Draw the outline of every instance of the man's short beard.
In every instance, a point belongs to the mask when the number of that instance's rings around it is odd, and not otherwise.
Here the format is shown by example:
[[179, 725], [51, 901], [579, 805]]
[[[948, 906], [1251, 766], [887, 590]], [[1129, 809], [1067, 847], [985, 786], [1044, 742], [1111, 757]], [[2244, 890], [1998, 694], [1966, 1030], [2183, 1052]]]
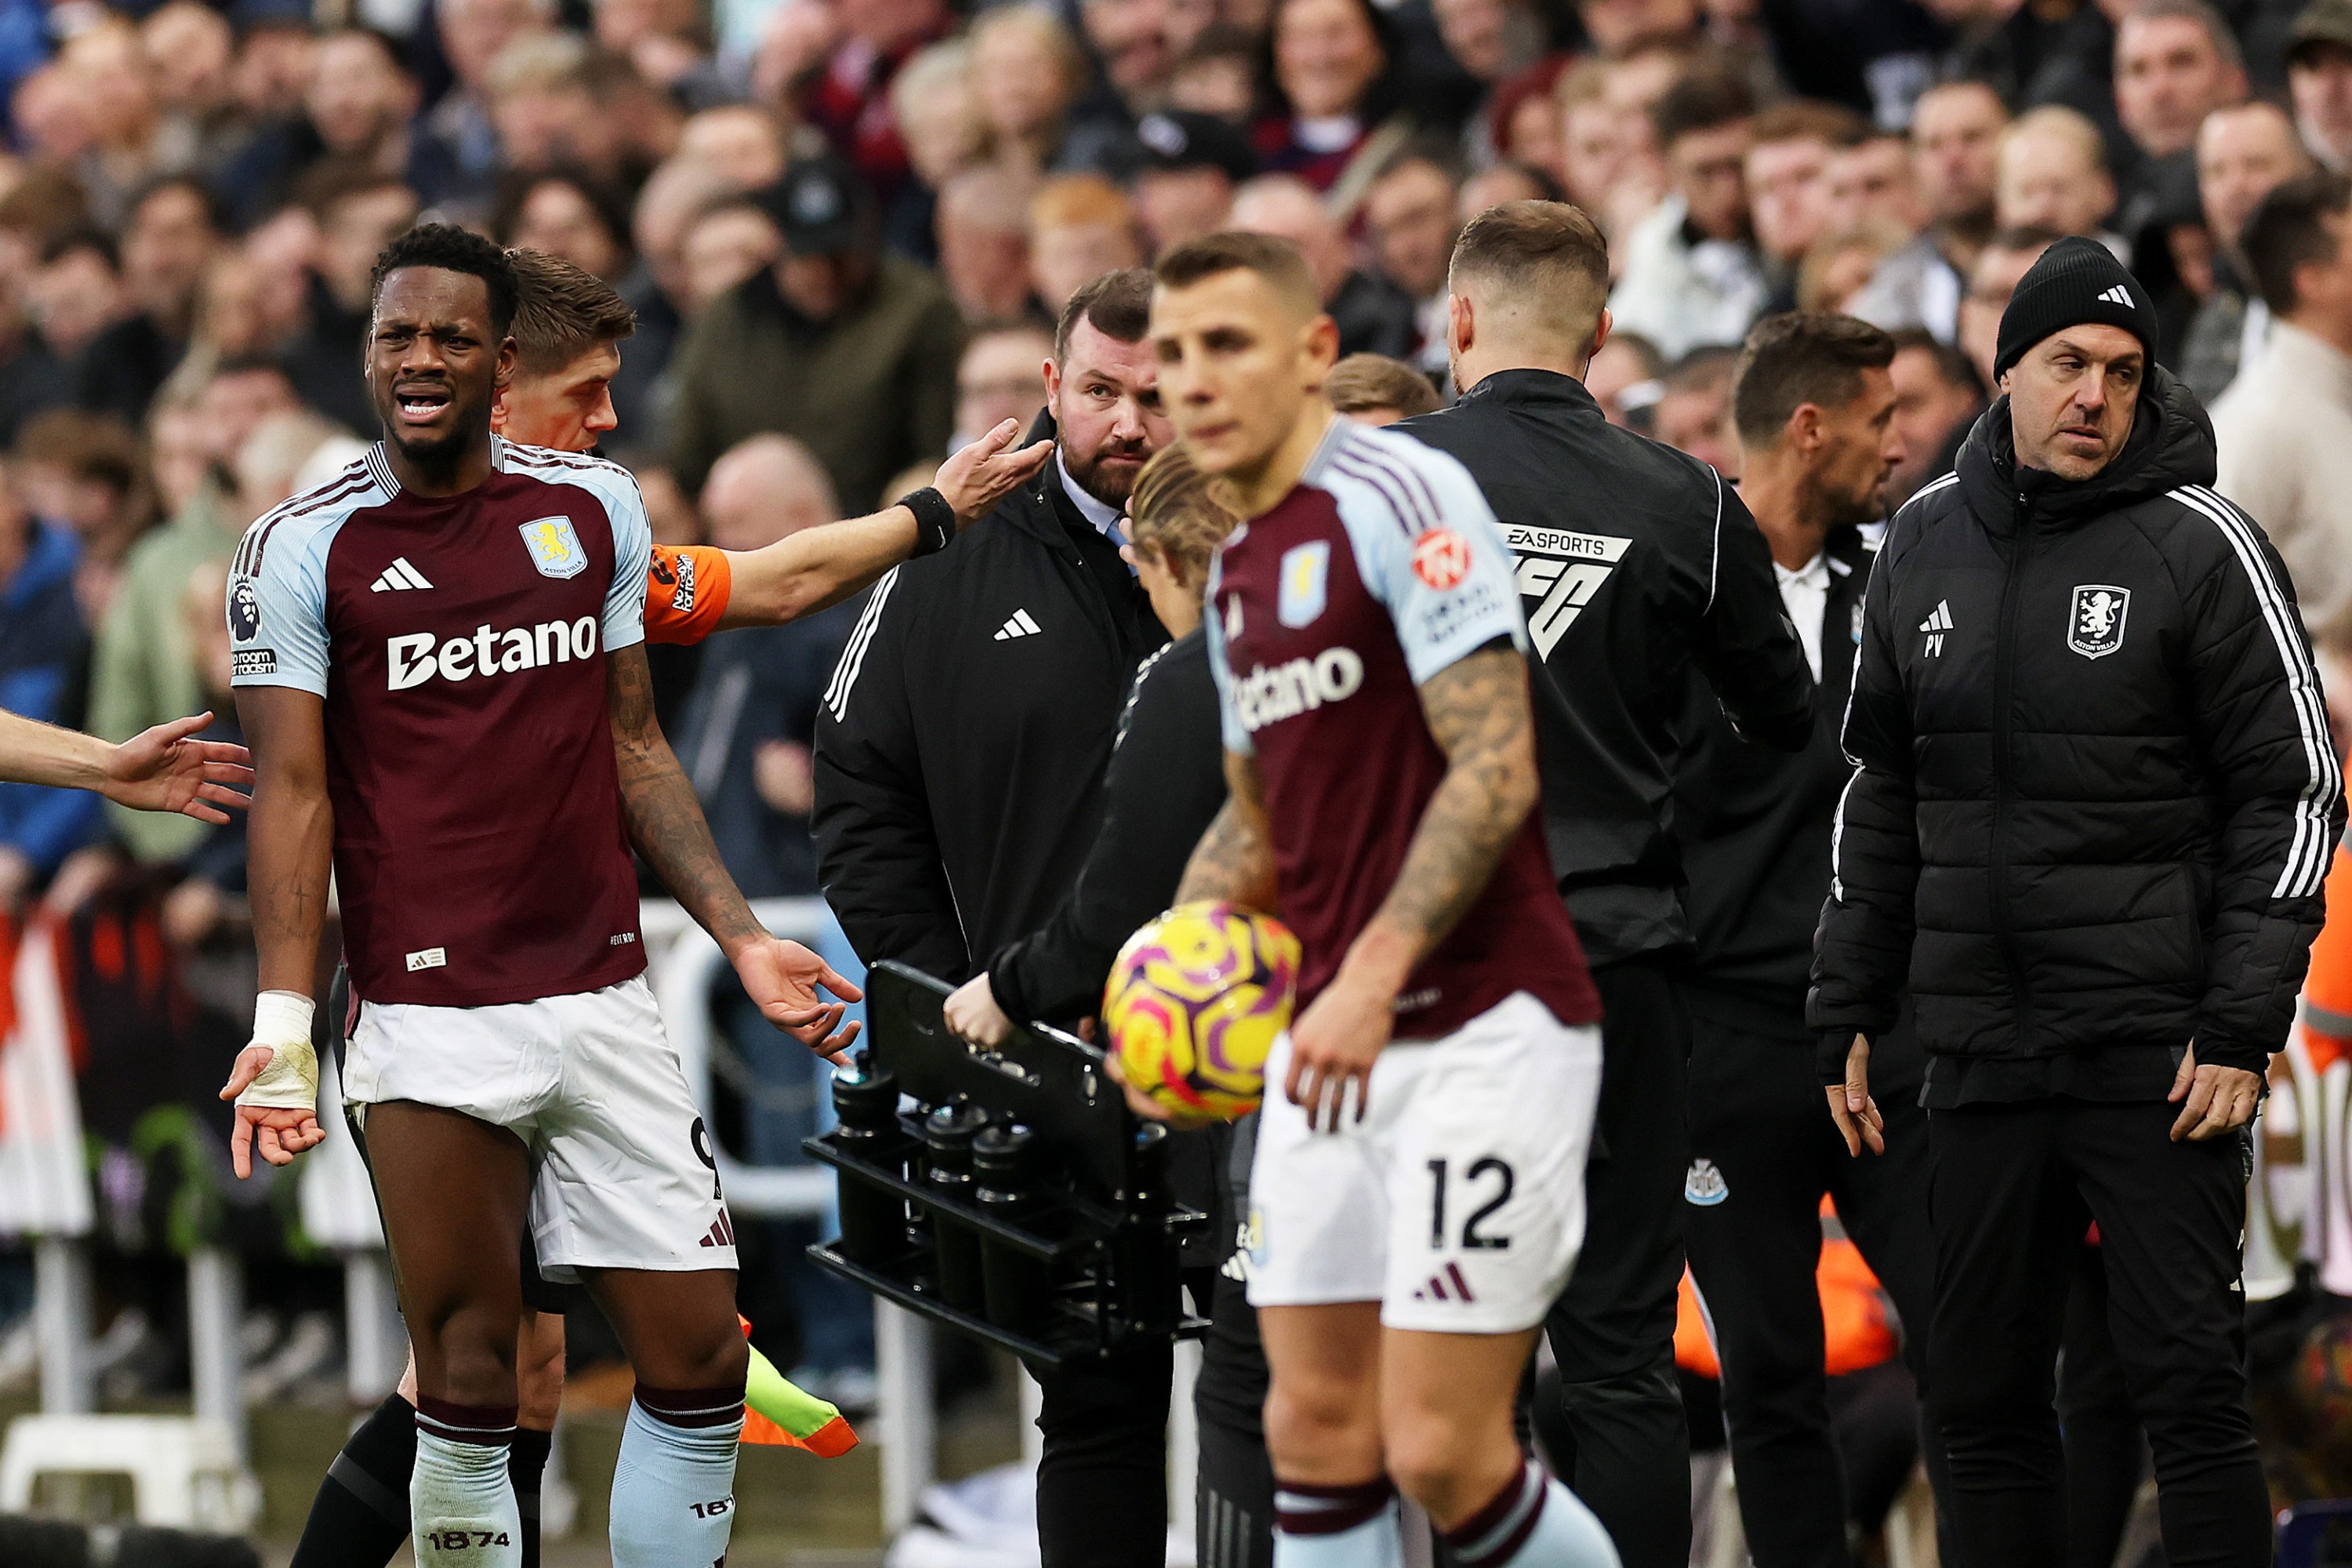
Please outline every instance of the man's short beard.
[[1072, 481], [1084, 492], [1108, 506], [1123, 509], [1129, 500], [1140, 463], [1131, 472], [1105, 472], [1105, 459], [1114, 457], [1148, 458], [1150, 454], [1139, 446], [1132, 448], [1106, 447], [1084, 458], [1066, 447], [1063, 450], [1063, 463]]
[[1802, 514], [1820, 523], [1826, 532], [1847, 527], [1860, 527], [1885, 517], [1886, 484], [1874, 484], [1866, 497], [1858, 498], [1829, 489], [1809, 476], [1803, 486]]

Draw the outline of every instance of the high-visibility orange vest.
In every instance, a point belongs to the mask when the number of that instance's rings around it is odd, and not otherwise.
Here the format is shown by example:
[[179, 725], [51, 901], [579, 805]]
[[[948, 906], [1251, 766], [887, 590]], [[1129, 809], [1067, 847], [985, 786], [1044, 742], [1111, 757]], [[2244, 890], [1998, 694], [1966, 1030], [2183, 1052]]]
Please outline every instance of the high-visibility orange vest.
[[[1837, 1230], [1824, 1236], [1816, 1276], [1824, 1331], [1824, 1368], [1833, 1377], [1875, 1366], [1894, 1358], [1900, 1349], [1884, 1289], [1853, 1242]], [[1692, 1277], [1686, 1268], [1680, 1285], [1675, 1344], [1677, 1365], [1710, 1380], [1720, 1376], [1720, 1365]], [[1833, 1205], [1825, 1197], [1821, 1206], [1826, 1230], [1836, 1224]]]
[[2309, 969], [2303, 991], [2302, 1028], [2315, 1072], [2324, 1074], [2331, 1064], [2352, 1051], [2352, 856], [2339, 846], [2325, 885], [2326, 919], [2310, 951]]

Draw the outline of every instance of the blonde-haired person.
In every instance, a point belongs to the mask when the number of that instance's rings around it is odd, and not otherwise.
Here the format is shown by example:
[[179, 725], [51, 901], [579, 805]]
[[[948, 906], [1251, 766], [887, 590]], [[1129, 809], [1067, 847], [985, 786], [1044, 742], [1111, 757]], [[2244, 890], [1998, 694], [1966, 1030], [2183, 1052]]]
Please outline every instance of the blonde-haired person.
[[1369, 352], [1344, 356], [1335, 365], [1325, 381], [1324, 395], [1335, 411], [1360, 424], [1380, 427], [1440, 409], [1445, 405], [1427, 375], [1402, 361]]
[[[1013, 942], [947, 1001], [946, 1021], [960, 1037], [989, 1046], [1003, 1042], [1016, 1017], [1069, 1025], [1095, 1013], [1117, 951], [1131, 932], [1172, 903], [1187, 858], [1225, 801], [1219, 708], [1202, 621], [1211, 563], [1239, 519], [1221, 483], [1200, 472], [1182, 446], [1167, 447], [1144, 465], [1129, 498], [1127, 554], [1173, 640], [1139, 667], [1105, 778], [1103, 822], [1071, 891], [1038, 930]], [[1171, 1145], [1170, 1168], [1177, 1199], [1213, 1216], [1179, 1258], [1195, 1308], [1213, 1319], [1208, 1354], [1196, 1391], [1200, 1440], [1195, 1528], [1200, 1540], [1215, 1543], [1219, 1568], [1270, 1560], [1273, 1489], [1260, 1413], [1266, 1378], [1254, 1319], [1239, 1280], [1222, 1278], [1246, 1196], [1232, 1190], [1231, 1128], [1181, 1133]], [[1122, 1451], [1136, 1462], [1166, 1425], [1169, 1374], [1140, 1367], [1121, 1383], [1135, 1397], [1117, 1418]], [[1128, 1099], [1142, 1115], [1166, 1116], [1130, 1091]]]

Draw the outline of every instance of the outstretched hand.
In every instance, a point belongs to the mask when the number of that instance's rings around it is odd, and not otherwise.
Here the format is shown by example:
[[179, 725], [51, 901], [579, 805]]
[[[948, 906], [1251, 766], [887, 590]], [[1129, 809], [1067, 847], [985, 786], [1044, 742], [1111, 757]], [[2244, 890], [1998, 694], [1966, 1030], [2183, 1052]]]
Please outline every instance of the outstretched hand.
[[[815, 952], [798, 942], [768, 935], [753, 940], [733, 955], [733, 965], [746, 991], [770, 1023], [836, 1065], [848, 1067], [847, 1048], [858, 1036], [860, 1024], [841, 1025], [846, 1004], [862, 1000], [863, 991], [833, 969]], [[828, 1002], [819, 995], [819, 987], [839, 1000]]]
[[[251, 1175], [252, 1155], [257, 1147], [268, 1164], [286, 1166], [299, 1153], [321, 1142], [325, 1134], [317, 1119], [315, 1108], [236, 1105], [231, 1141], [232, 1166], [239, 1180]], [[246, 1047], [236, 1059], [228, 1080], [218, 1098], [233, 1101], [258, 1079], [276, 1055], [273, 1047], [256, 1044]]]
[[152, 727], [108, 751], [103, 763], [105, 781], [100, 788], [108, 799], [134, 809], [184, 815], [215, 825], [228, 822], [225, 808], [248, 805], [250, 796], [232, 785], [250, 786], [255, 777], [246, 746], [193, 738], [213, 721], [208, 712]]
[[950, 456], [940, 468], [934, 484], [954, 510], [959, 528], [968, 526], [992, 510], [1003, 499], [1039, 472], [1055, 448], [1052, 440], [1043, 440], [1014, 449], [1021, 429], [1018, 420], [1009, 418]]

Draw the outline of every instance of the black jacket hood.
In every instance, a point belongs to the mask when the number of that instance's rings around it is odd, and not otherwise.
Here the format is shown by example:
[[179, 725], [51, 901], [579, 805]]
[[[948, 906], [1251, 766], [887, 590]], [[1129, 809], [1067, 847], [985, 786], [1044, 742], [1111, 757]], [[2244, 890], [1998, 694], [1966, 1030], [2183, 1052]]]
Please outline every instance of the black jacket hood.
[[2017, 464], [2008, 395], [1999, 396], [1978, 420], [1960, 450], [1957, 466], [1961, 488], [1974, 516], [1995, 532], [2011, 532], [2018, 524], [2021, 500], [2028, 497], [2036, 521], [2064, 527], [2189, 486], [2212, 486], [2217, 475], [2217, 450], [2210, 420], [2192, 393], [2161, 366], [2157, 366], [2143, 387], [2132, 431], [2122, 454], [2091, 479], [2074, 483]]

